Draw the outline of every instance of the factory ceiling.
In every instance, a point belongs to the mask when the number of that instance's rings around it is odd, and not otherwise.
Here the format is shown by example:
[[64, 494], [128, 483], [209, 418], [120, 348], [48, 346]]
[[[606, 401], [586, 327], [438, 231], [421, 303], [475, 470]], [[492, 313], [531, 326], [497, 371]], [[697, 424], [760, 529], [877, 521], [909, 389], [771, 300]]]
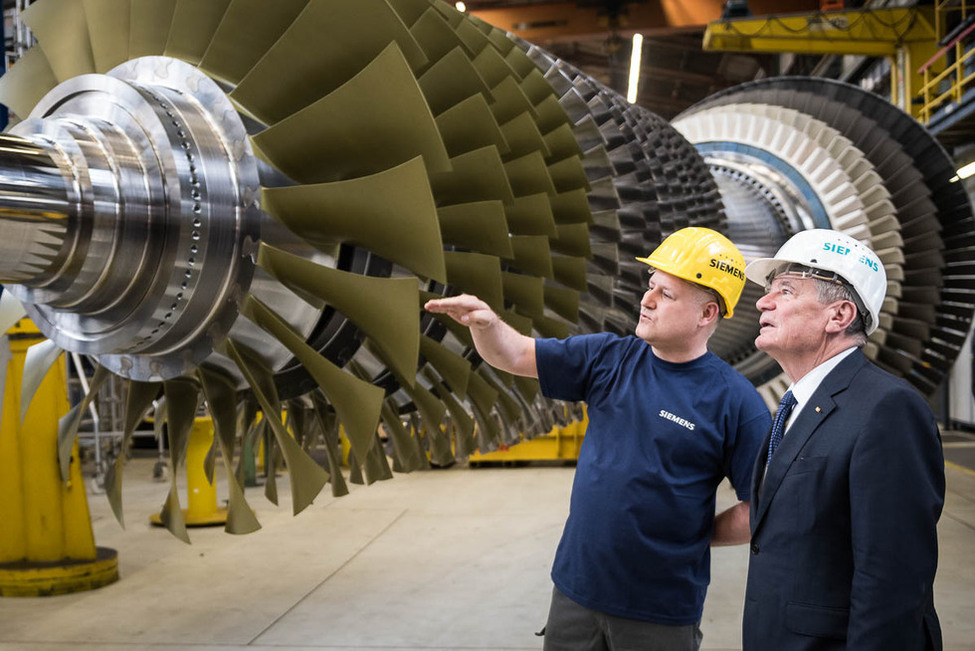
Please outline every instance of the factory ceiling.
[[[777, 74], [772, 55], [712, 52], [704, 52], [701, 45], [705, 24], [722, 16], [723, 0], [578, 0], [573, 2], [545, 0], [471, 0], [466, 3], [469, 12], [544, 49], [581, 69], [588, 75], [623, 94], [626, 90], [632, 35], [638, 32], [644, 34], [643, 61], [637, 103], [668, 119], [714, 92], [739, 83]], [[753, 15], [819, 11], [818, 0], [751, 0], [746, 5]]]

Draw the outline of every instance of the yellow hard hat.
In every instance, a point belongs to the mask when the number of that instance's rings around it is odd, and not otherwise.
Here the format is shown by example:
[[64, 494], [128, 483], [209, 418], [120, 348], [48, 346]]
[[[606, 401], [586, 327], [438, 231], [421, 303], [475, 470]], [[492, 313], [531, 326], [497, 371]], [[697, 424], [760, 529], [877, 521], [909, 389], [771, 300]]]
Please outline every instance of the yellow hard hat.
[[735, 245], [726, 237], [714, 230], [702, 227], [686, 227], [675, 232], [666, 238], [648, 257], [636, 259], [666, 273], [714, 290], [723, 300], [726, 311], [725, 318], [730, 318], [739, 299], [746, 280], [744, 258]]

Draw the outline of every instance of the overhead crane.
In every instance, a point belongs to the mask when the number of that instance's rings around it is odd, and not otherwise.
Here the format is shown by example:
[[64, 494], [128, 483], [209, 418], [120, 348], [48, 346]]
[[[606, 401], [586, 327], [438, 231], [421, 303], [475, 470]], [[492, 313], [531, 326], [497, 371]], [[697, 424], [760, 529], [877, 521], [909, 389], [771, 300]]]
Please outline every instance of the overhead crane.
[[704, 50], [723, 51], [810, 54], [821, 55], [852, 55], [889, 58], [891, 62], [891, 102], [917, 117], [921, 107], [912, 101], [922, 88], [923, 82], [919, 68], [938, 52], [938, 36], [935, 24], [935, 9], [931, 7], [902, 8], [849, 10], [795, 14], [775, 13], [758, 17], [720, 19], [708, 23], [704, 37]]

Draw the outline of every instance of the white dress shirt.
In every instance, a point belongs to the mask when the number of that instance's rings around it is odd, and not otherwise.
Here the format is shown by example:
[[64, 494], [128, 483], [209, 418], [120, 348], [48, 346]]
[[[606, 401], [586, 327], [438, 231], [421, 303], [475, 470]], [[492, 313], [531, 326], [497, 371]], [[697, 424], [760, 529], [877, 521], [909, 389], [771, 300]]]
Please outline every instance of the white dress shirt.
[[852, 346], [818, 365], [789, 387], [796, 400], [796, 404], [786, 422], [782, 438], [787, 434], [789, 428], [815, 392], [823, 380], [839, 363], [853, 352], [858, 347]]

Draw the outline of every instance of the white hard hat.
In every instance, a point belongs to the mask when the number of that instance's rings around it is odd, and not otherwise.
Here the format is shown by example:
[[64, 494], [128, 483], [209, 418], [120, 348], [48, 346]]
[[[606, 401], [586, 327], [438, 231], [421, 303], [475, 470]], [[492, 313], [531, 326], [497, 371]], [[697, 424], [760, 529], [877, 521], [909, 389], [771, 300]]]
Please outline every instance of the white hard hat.
[[886, 273], [883, 265], [875, 253], [866, 245], [838, 231], [827, 229], [811, 229], [797, 233], [781, 246], [773, 258], [756, 259], [747, 265], [745, 273], [750, 281], [765, 285], [770, 276], [783, 272], [789, 265], [794, 264], [837, 275], [851, 287], [858, 301], [858, 310], [865, 311], [866, 331], [868, 335], [878, 328], [879, 315], [887, 289]]

